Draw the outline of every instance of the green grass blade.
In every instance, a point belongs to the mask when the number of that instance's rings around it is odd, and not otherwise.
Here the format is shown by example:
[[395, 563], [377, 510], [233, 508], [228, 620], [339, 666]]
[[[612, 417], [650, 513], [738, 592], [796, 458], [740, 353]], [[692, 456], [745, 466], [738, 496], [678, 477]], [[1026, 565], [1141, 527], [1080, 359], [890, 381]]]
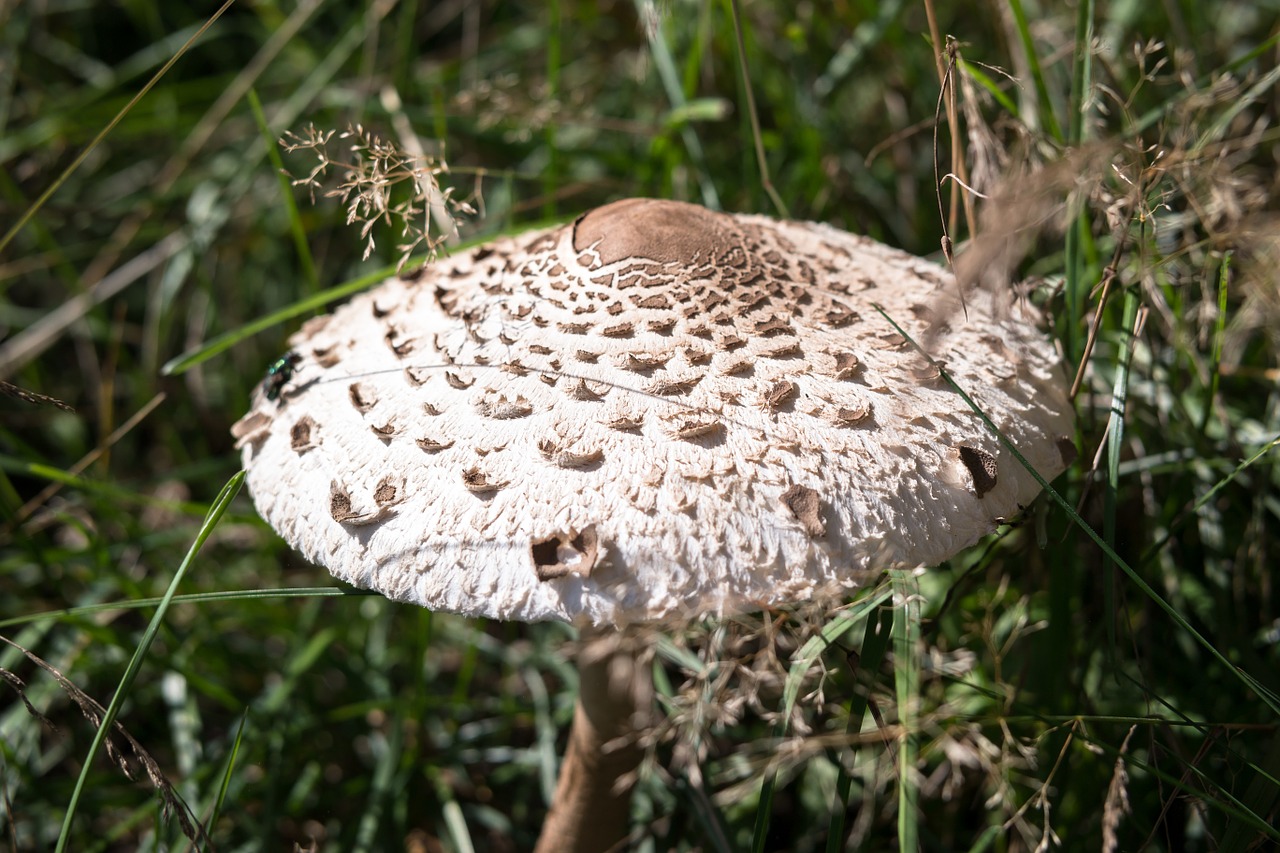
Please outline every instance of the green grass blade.
[[[850, 738], [850, 765], [856, 758], [857, 743], [854, 739], [859, 733], [869, 704], [871, 690], [890, 642], [895, 613], [893, 608], [883, 608], [876, 619], [868, 618], [855, 675], [864, 677], [854, 679], [864, 682], [865, 692], [854, 689], [849, 702], [846, 733]], [[826, 849], [827, 853], [839, 853], [843, 846], [845, 824], [853, 778], [844, 763], [840, 763], [829, 823]]]
[[959, 57], [958, 62], [958, 67], [960, 71], [968, 76], [992, 97], [1012, 118], [1020, 118], [1020, 111], [1017, 105], [991, 76], [985, 72], [982, 68]]
[[[651, 56], [665, 94], [672, 107], [670, 120], [683, 114], [691, 108], [682, 86], [656, 10], [654, 10], [652, 0], [635, 0], [635, 7], [642, 20], [655, 19], [654, 26], [646, 28]], [[720, 199], [715, 187], [709, 176], [704, 149], [694, 127], [687, 120], [680, 123], [681, 140], [693, 163], [703, 204], [713, 210], [721, 209]]]
[[1004, 828], [998, 825], [988, 827], [968, 850], [968, 853], [983, 853], [992, 847], [996, 839], [1004, 836]]
[[[1197, 97], [1202, 90], [1212, 87], [1215, 78], [1227, 73], [1234, 73], [1254, 63], [1260, 58], [1270, 54], [1280, 42], [1280, 32], [1276, 32], [1258, 44], [1245, 51], [1221, 68], [1199, 77], [1189, 91], [1189, 97]], [[1174, 99], [1161, 104], [1145, 113], [1133, 123], [1130, 129], [1130, 133], [1141, 133], [1165, 120], [1178, 109], [1186, 107], [1183, 99]]]
[[178, 512], [192, 516], [202, 516], [207, 510], [207, 506], [198, 502], [165, 500], [137, 492], [118, 483], [106, 482], [41, 463], [28, 461], [0, 453], [0, 470], [70, 487], [80, 492], [88, 492], [125, 505], [137, 505]]
[[[239, 342], [267, 329], [291, 319], [311, 313], [328, 304], [355, 294], [396, 273], [396, 265], [390, 265], [373, 271], [344, 283], [311, 295], [286, 307], [219, 335], [204, 343], [166, 362], [161, 369], [162, 375], [177, 375], [226, 351]], [[509, 235], [551, 223], [532, 223], [510, 230]], [[479, 242], [479, 238], [459, 244], [454, 250], [463, 250]]]
[[919, 850], [919, 791], [916, 781], [916, 762], [918, 757], [916, 711], [919, 699], [919, 673], [920, 607], [919, 582], [911, 571], [891, 571], [895, 601], [899, 612], [893, 623], [892, 635], [895, 687], [898, 709], [898, 724], [901, 729], [898, 754], [898, 850], [913, 853]]
[[1021, 0], [1009, 0], [1009, 7], [1013, 14], [1015, 25], [1024, 56], [1031, 71], [1038, 104], [1037, 119], [1046, 132], [1054, 139], [1060, 142], [1064, 139], [1061, 127], [1054, 113], [1053, 104], [1029, 25], [1026, 13]]
[[[1131, 288], [1126, 290], [1122, 326], [1125, 338], [1119, 349], [1119, 359], [1113, 385], [1110, 414], [1107, 426], [1107, 477], [1103, 492], [1104, 506], [1103, 537], [1113, 550], [1116, 542], [1116, 517], [1120, 476], [1119, 470], [1124, 442], [1126, 412], [1132, 355], [1138, 323], [1140, 299], [1137, 293]], [[1115, 588], [1117, 584], [1115, 563], [1107, 560], [1104, 583], [1104, 602], [1108, 655], [1113, 662], [1116, 656], [1116, 620]]]
[[[243, 740], [249, 713], [247, 709], [242, 715], [227, 759], [227, 763], [220, 780], [218, 790], [210, 813], [205, 822], [205, 826], [213, 828], [216, 824], [226, 800]], [[192, 842], [187, 849], [194, 850], [196, 845]]]
[[166, 362], [161, 369], [161, 375], [178, 375], [203, 362], [226, 351], [239, 342], [260, 332], [293, 318], [313, 312], [329, 303], [357, 293], [395, 273], [395, 266], [388, 266], [332, 288], [327, 289], [303, 299], [242, 326], [219, 335], [201, 345]]
[[267, 155], [275, 171], [289, 221], [291, 234], [307, 287], [306, 292], [312, 295], [320, 290], [319, 278], [310, 249], [306, 233], [294, 195], [293, 188], [279, 152], [277, 135], [272, 132], [255, 89], [249, 89], [247, 97], [264, 143]]
[[[540, 671], [535, 667], [526, 667], [523, 672], [525, 683], [530, 693], [533, 707], [533, 725], [535, 733], [535, 745], [531, 748], [535, 755], [543, 803], [553, 804], [556, 786], [558, 765], [556, 746], [557, 730], [547, 687]], [[467, 653], [470, 658], [466, 665], [468, 673], [474, 669], [474, 658], [477, 648], [473, 645], [468, 647]], [[465, 701], [465, 696], [458, 696], [459, 690], [455, 689], [454, 702], [459, 703]], [[469, 679], [458, 678], [458, 685], [469, 684]]]
[[[1237, 816], [1230, 820], [1221, 841], [1220, 850], [1247, 850], [1257, 842], [1260, 830], [1270, 829], [1272, 840], [1280, 840], [1280, 827], [1269, 826], [1261, 816], [1274, 815], [1277, 803], [1280, 799], [1280, 737], [1280, 731], [1271, 731], [1267, 753], [1261, 760], [1261, 766], [1252, 765], [1253, 777], [1245, 790], [1241, 806], [1248, 811], [1248, 816]], [[1262, 827], [1257, 826], [1262, 821]]]
[[474, 847], [471, 841], [470, 832], [462, 809], [456, 798], [452, 796], [452, 791], [446, 787], [449, 797], [442, 807], [443, 819], [454, 849], [460, 853], [474, 853]]
[[210, 536], [241, 487], [246, 474], [242, 471], [234, 475], [226, 484], [214, 502], [194, 542], [180, 565], [146, 629], [104, 714], [84, 762], [66, 810], [55, 853], [63, 853], [70, 838], [70, 830], [80, 798], [95, 758], [112, 728], [120, 709], [163, 622], [178, 586], [206, 541]]
[[[1083, 316], [1087, 287], [1084, 280], [1087, 263], [1085, 249], [1091, 237], [1090, 220], [1087, 210], [1081, 209], [1074, 217], [1066, 232], [1064, 241], [1065, 273], [1066, 331], [1064, 345], [1069, 362], [1076, 364], [1083, 354], [1083, 343], [1077, 318]], [[1087, 128], [1085, 120], [1085, 106], [1088, 100], [1090, 80], [1093, 21], [1093, 0], [1080, 0], [1075, 35], [1075, 53], [1069, 104], [1067, 145], [1078, 146], [1084, 140]]]
[[1205, 435], [1219, 391], [1221, 362], [1228, 314], [1228, 286], [1233, 252], [1227, 250], [1224, 254], [1219, 266], [1217, 302], [1217, 315], [1215, 319], [1214, 335], [1209, 366], [1209, 384], [1198, 430], [1201, 436]]
[[695, 820], [701, 831], [704, 842], [717, 853], [734, 853], [734, 848], [728, 839], [720, 813], [701, 785], [694, 786], [686, 774], [677, 780], [677, 792], [682, 798], [686, 798], [691, 806]]
[[[781, 719], [774, 731], [774, 739], [780, 739], [786, 735], [787, 724], [806, 674], [825, 651], [870, 614], [893, 594], [892, 589], [881, 587], [834, 616], [817, 635], [809, 639], [795, 656], [784, 687]], [[766, 840], [778, 768], [771, 763], [763, 775], [761, 791], [753, 828], [752, 851], [762, 853]]]
[[1087, 136], [1086, 110], [1092, 85], [1092, 61], [1094, 22], [1094, 0], [1082, 0], [1078, 3], [1074, 45], [1074, 58], [1069, 107], [1067, 144], [1077, 147]]
[[92, 153], [134, 107], [164, 76], [169, 70], [231, 6], [235, 0], [226, 0], [223, 5], [210, 16], [200, 28], [144, 85], [99, 132], [37, 199], [23, 213], [0, 239], [0, 253], [4, 250], [13, 239], [77, 169], [87, 160]]
[[1191, 149], [1190, 157], [1198, 159], [1208, 147], [1222, 140], [1235, 120], [1247, 109], [1273, 96], [1277, 85], [1280, 81], [1280, 67], [1275, 67], [1260, 78], [1241, 95], [1230, 100], [1229, 105], [1199, 137]]
[[[543, 216], [551, 219], [557, 215], [557, 197], [560, 184], [559, 146], [557, 142], [557, 121], [551, 120], [546, 123], [543, 134], [547, 160], [543, 175]], [[560, 0], [551, 0], [547, 5], [550, 17], [547, 34], [546, 53], [546, 80], [548, 88], [548, 98], [553, 101], [560, 96], [562, 18]]]
[[[810, 638], [794, 657], [784, 688], [783, 719], [787, 719], [793, 710], [806, 674], [822, 655], [850, 630], [858, 625], [894, 594], [891, 588], [884, 586], [875, 589], [848, 608], [837, 613], [816, 636]], [[785, 728], [778, 735], [785, 734]]]
[[[254, 599], [271, 599], [354, 596], [358, 597], [377, 596], [378, 592], [347, 587], [290, 587], [286, 588], [208, 592], [175, 595], [170, 599], [170, 604], [191, 603], [205, 603]], [[123, 600], [41, 612], [0, 620], [0, 629], [48, 620], [59, 620], [77, 618], [97, 613], [121, 610], [144, 609], [156, 606], [165, 600], [161, 597]]]
[[[384, 814], [397, 776], [395, 772], [402, 752], [405, 728], [401, 720], [392, 718], [388, 734], [377, 733], [370, 735], [369, 744], [374, 761], [368, 800], [361, 816], [353, 849], [354, 853], [371, 853], [385, 849], [378, 842]], [[470, 851], [469, 837], [465, 832], [465, 822], [462, 836], [451, 836], [458, 851]], [[443, 795], [452, 797], [447, 785], [437, 785], [437, 791]], [[446, 800], [446, 825], [448, 811]]]
[[1264, 443], [1256, 450], [1237, 465], [1228, 475], [1217, 482], [1200, 497], [1168, 530], [1159, 540], [1151, 544], [1139, 560], [1139, 565], [1146, 565], [1191, 519], [1195, 518], [1200, 509], [1208, 503], [1243, 472], [1257, 463], [1270, 452], [1280, 446], [1280, 433], [1270, 440]]
[[776, 215], [784, 219], [789, 217], [788, 208], [772, 183], [759, 117], [755, 102], [754, 90], [748, 66], [745, 28], [737, 0], [726, 0], [733, 24], [736, 42], [740, 84], [750, 125], [761, 186], [774, 205]]
[[1063, 347], [1068, 364], [1076, 367], [1083, 355], [1085, 338], [1080, 320], [1085, 314], [1085, 299], [1088, 289], [1084, 279], [1087, 264], [1084, 249], [1090, 227], [1088, 213], [1082, 209], [1072, 217], [1066, 230], [1064, 242], [1064, 272], [1063, 279], [1065, 326], [1063, 337]]

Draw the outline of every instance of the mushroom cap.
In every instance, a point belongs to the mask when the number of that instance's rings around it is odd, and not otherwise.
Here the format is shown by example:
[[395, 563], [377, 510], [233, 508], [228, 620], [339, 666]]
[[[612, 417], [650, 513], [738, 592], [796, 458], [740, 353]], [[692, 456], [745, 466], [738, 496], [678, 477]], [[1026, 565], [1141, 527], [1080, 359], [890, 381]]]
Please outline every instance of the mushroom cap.
[[411, 276], [394, 278], [304, 326], [291, 340], [296, 359], [234, 428], [257, 509], [290, 544], [346, 582], [433, 609], [505, 619], [585, 621], [601, 625], [732, 612], [841, 594], [883, 569], [937, 564], [968, 546], [1034, 500], [1040, 486], [927, 362], [872, 306], [878, 305], [932, 353], [1043, 477], [1052, 479], [1069, 464], [1072, 415], [1058, 356], [1027, 305], [1001, 305], [989, 291], [973, 292], [959, 310], [954, 279], [934, 264], [824, 225], [714, 212], [686, 203], [631, 198], [589, 212], [573, 223], [501, 240], [440, 260]]

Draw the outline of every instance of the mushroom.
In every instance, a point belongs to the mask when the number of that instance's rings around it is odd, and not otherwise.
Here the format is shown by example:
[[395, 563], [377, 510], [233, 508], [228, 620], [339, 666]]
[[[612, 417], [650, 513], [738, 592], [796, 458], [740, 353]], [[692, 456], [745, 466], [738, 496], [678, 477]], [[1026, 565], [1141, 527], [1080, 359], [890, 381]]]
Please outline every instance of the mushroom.
[[[955, 280], [932, 263], [824, 225], [718, 213], [680, 202], [629, 198], [592, 211], [570, 224], [508, 238], [444, 259], [410, 280], [395, 277], [300, 330], [235, 429], [256, 507], [291, 545], [347, 582], [423, 607], [497, 619], [570, 621], [596, 633], [580, 664], [581, 688], [565, 764], [539, 850], [602, 850], [625, 835], [628, 798], [616, 781], [635, 767], [634, 718], [642, 678], [617, 636], [628, 624], [738, 612], [803, 600], [836, 598], [884, 569], [938, 564], [969, 545], [1032, 502], [1040, 486], [940, 374], [945, 369], [1043, 478], [1053, 478], [1070, 463], [1072, 413], [1058, 356], [1037, 328], [1035, 310], [981, 290], [968, 295], [964, 313], [954, 305]], [[928, 344], [930, 360], [901, 333]]]

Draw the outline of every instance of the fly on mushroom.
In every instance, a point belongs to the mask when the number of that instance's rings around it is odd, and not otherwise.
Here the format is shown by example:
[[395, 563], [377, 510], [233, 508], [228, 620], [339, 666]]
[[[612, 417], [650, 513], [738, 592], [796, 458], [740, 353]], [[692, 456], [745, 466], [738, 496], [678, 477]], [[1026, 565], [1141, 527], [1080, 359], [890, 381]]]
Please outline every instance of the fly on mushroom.
[[273, 402], [278, 401], [284, 387], [292, 378], [298, 366], [302, 360], [302, 356], [291, 351], [286, 353], [270, 365], [262, 382], [262, 386], [266, 399]]

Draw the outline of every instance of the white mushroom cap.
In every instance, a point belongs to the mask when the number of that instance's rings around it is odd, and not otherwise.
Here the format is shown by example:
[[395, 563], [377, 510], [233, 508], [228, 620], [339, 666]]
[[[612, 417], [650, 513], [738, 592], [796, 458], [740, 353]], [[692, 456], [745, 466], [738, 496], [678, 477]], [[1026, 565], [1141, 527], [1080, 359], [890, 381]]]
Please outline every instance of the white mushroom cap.
[[684, 203], [631, 199], [594, 210], [570, 225], [505, 239], [435, 263], [413, 279], [392, 279], [297, 332], [291, 341], [299, 360], [269, 401], [261, 390], [235, 429], [256, 507], [290, 544], [343, 580], [428, 608], [517, 620], [563, 619], [608, 624], [744, 610], [841, 593], [882, 569], [936, 564], [970, 545], [1032, 501], [1040, 486], [918, 352], [872, 306], [878, 304], [934, 355], [1039, 472], [1052, 479], [1068, 465], [1072, 416], [1058, 357], [1026, 306], [1001, 307], [984, 291], [930, 329], [931, 307], [955, 299], [955, 281], [933, 264], [828, 226], [715, 213]]

